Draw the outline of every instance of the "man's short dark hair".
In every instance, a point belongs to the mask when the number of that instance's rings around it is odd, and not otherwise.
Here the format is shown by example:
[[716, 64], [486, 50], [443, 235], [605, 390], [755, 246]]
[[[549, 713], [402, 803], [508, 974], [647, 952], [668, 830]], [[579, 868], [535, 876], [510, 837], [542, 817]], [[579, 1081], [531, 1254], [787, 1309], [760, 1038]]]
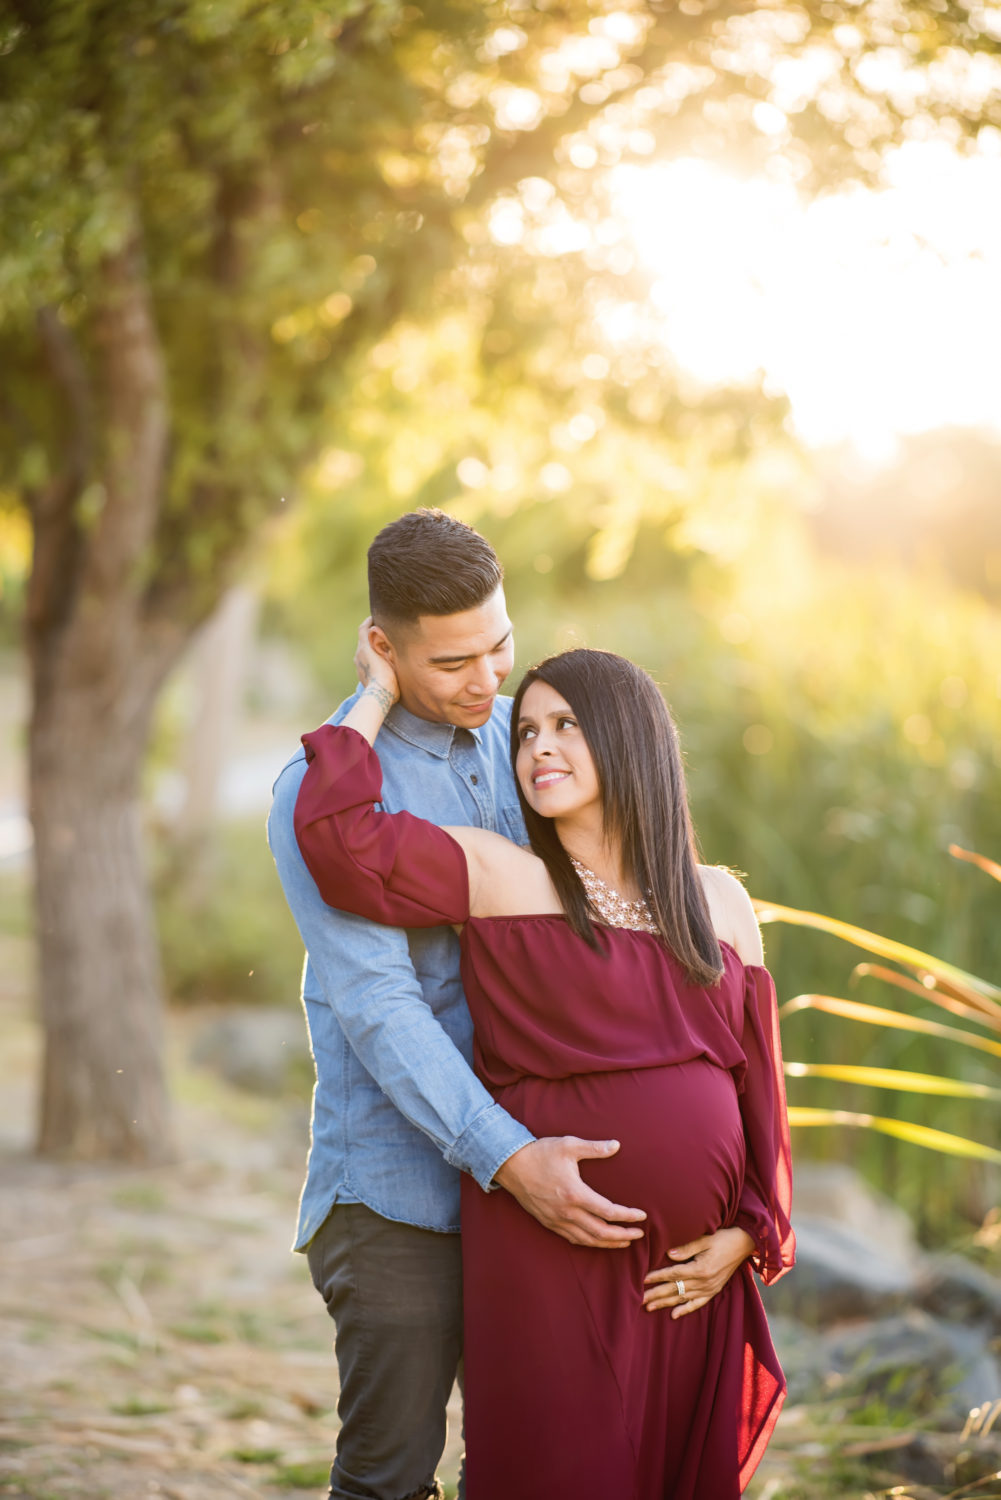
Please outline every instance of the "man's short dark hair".
[[491, 545], [475, 529], [438, 509], [424, 508], [405, 514], [382, 529], [373, 540], [368, 553], [370, 611], [376, 623], [415, 624], [421, 616], [445, 616], [477, 608], [490, 598], [502, 582], [504, 572]]

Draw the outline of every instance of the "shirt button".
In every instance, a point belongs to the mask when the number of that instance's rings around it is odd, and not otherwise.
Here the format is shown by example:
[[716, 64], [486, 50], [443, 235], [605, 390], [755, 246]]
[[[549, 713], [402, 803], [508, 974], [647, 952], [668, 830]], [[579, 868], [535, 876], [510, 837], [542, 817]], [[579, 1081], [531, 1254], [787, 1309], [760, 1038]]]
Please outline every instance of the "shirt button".
[[478, 777], [475, 773], [471, 773], [470, 780], [473, 785], [478, 785]]

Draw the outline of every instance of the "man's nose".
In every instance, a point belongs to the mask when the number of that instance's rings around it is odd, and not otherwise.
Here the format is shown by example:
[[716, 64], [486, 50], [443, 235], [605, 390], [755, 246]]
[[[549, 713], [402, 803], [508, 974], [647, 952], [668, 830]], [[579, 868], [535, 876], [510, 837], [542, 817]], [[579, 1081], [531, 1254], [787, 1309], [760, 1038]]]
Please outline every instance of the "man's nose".
[[492, 695], [497, 691], [501, 680], [491, 664], [485, 659], [481, 659], [474, 664], [472, 678], [469, 684], [470, 688], [476, 691], [482, 691], [486, 697]]

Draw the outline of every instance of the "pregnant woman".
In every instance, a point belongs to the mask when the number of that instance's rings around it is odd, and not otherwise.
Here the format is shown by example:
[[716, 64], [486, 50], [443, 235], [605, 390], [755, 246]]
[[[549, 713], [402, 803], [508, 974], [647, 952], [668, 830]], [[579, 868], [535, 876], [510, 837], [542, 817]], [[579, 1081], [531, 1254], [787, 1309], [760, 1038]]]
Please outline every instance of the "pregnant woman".
[[[373, 652], [359, 663], [366, 689], [339, 728], [327, 724], [303, 739], [310, 762], [296, 806], [296, 832], [305, 861], [327, 903], [389, 925], [461, 927], [463, 982], [475, 1028], [475, 1069], [497, 1101], [538, 1136], [570, 1135], [618, 1141], [616, 1155], [581, 1164], [589, 1184], [615, 1201], [646, 1209], [645, 1234], [614, 1256], [574, 1245], [545, 1229], [504, 1191], [487, 1192], [463, 1178], [467, 1482], [470, 1500], [730, 1500], [743, 1492], [773, 1428], [786, 1389], [750, 1268], [770, 1282], [792, 1263], [789, 1144], [774, 994], [750, 902], [733, 876], [697, 864], [676, 732], [660, 692], [645, 672], [612, 653], [574, 649], [531, 669], [517, 691], [512, 718], [512, 756], [532, 850], [480, 828], [442, 829], [409, 815], [380, 812], [381, 774], [373, 744], [398, 691], [389, 663]], [[669, 1249], [724, 1228], [743, 1234], [749, 1259], [714, 1297], [685, 1266], [670, 1264]]]

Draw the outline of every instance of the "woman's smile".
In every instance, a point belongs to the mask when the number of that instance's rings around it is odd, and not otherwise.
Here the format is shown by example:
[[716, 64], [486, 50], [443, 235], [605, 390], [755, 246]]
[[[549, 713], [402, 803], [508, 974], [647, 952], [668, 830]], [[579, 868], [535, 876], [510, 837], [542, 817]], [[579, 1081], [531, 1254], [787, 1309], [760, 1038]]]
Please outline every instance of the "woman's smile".
[[567, 771], [559, 771], [549, 769], [535, 773], [532, 778], [533, 784], [537, 789], [566, 779], [571, 773]]

